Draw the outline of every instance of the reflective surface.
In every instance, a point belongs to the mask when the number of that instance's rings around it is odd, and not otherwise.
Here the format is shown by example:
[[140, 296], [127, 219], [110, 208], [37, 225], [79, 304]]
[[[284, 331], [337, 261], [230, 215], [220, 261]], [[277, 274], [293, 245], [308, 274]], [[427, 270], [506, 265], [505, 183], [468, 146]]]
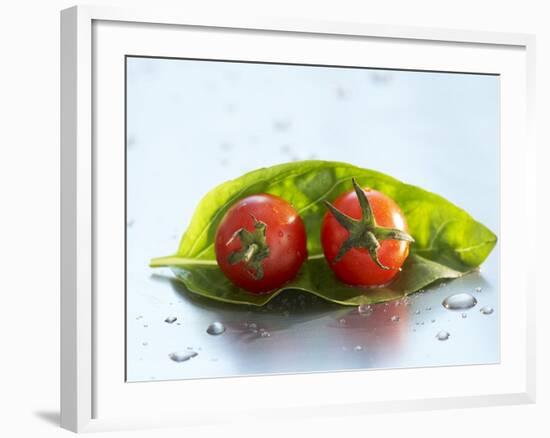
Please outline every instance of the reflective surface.
[[[479, 312], [483, 305], [498, 308], [498, 294], [494, 285], [485, 280], [494, 273], [494, 263], [487, 263], [483, 274], [475, 273], [449, 283], [438, 285], [402, 300], [372, 306], [372, 312], [360, 313], [357, 308], [343, 307], [327, 303], [308, 294], [286, 293], [264, 308], [247, 308], [225, 305], [188, 294], [180, 283], [172, 279], [169, 272], [153, 275], [148, 286], [150, 292], [134, 298], [140, 313], [131, 310], [128, 315], [129, 332], [134, 335], [128, 339], [129, 380], [134, 381], [243, 375], [379, 368], [392, 368], [493, 363], [498, 361], [498, 312], [488, 315]], [[446, 296], [459, 291], [471, 291], [480, 303], [466, 311], [452, 311], [443, 307], [442, 302]], [[173, 352], [195, 351], [198, 355], [183, 363], [175, 362], [168, 357]], [[217, 336], [208, 335], [207, 329], [214, 320], [225, 325], [225, 332]], [[449, 332], [449, 340], [440, 343], [436, 337], [440, 331]], [[172, 324], [164, 322], [166, 315], [177, 315], [178, 321]], [[478, 286], [484, 287], [480, 293], [473, 290]]]
[[[286, 292], [264, 308], [241, 307], [209, 301], [188, 293], [167, 269], [149, 269], [150, 258], [173, 253], [199, 199], [214, 185], [258, 167], [296, 159], [315, 158], [344, 161], [386, 172], [396, 177], [439, 193], [466, 210], [498, 234], [498, 78], [486, 76], [274, 66], [131, 58], [128, 62], [127, 221], [127, 380], [140, 381], [282, 373], [493, 363], [499, 361], [498, 244], [480, 272], [434, 286], [407, 299], [360, 309], [333, 305], [309, 295]], [[470, 293], [478, 302], [470, 309], [448, 310], [441, 304], [446, 297], [458, 293]], [[213, 336], [206, 331], [216, 321], [226, 330]], [[450, 333], [444, 342], [436, 338], [441, 331]], [[481, 308], [493, 308], [493, 313], [483, 314]]]

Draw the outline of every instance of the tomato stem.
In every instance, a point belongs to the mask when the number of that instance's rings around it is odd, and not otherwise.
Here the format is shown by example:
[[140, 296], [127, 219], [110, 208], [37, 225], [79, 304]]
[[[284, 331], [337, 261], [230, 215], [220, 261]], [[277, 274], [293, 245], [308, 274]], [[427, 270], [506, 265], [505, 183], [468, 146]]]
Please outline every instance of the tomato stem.
[[410, 235], [403, 231], [395, 228], [381, 227], [377, 225], [369, 200], [362, 188], [357, 183], [353, 177], [352, 183], [358, 199], [361, 209], [361, 218], [358, 220], [354, 219], [340, 211], [328, 201], [324, 201], [326, 206], [334, 217], [349, 233], [348, 239], [341, 246], [332, 263], [338, 263], [351, 248], [362, 248], [367, 250], [372, 259], [381, 269], [387, 270], [392, 269], [382, 264], [378, 257], [378, 251], [380, 247], [380, 241], [390, 239], [411, 242], [415, 241]]
[[233, 265], [243, 262], [247, 268], [249, 273], [257, 280], [261, 280], [264, 274], [262, 261], [269, 256], [269, 247], [266, 241], [266, 235], [267, 225], [263, 222], [258, 220], [252, 215], [254, 223], [254, 231], [251, 232], [244, 228], [241, 228], [235, 232], [226, 244], [227, 246], [237, 238], [241, 241], [241, 249], [233, 252], [228, 256], [228, 260], [229, 264]]
[[253, 243], [248, 247], [243, 256], [243, 261], [248, 264], [254, 255], [258, 250], [258, 245]]

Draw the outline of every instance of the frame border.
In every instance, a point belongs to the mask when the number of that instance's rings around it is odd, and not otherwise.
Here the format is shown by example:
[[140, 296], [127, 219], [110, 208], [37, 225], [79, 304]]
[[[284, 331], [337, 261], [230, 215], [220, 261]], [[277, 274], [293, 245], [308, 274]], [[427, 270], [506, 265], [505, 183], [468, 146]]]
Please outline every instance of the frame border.
[[[92, 147], [92, 119], [93, 115], [92, 72], [92, 21], [111, 21], [200, 27], [350, 36], [467, 44], [485, 44], [517, 47], [526, 50], [527, 94], [527, 144], [525, 148], [531, 169], [535, 169], [536, 157], [534, 125], [535, 95], [535, 35], [527, 34], [385, 25], [351, 22], [316, 21], [287, 18], [238, 16], [232, 18], [197, 14], [192, 11], [167, 11], [159, 9], [139, 10], [100, 6], [75, 6], [61, 11], [61, 258], [61, 423], [61, 427], [76, 432], [107, 430], [153, 426], [152, 421], [139, 421], [134, 425], [127, 420], [115, 421], [94, 419], [94, 332], [92, 315], [95, 311], [93, 297], [94, 267], [94, 200], [93, 185], [94, 161]], [[527, 344], [527, 387], [525, 393], [425, 400], [367, 403], [347, 406], [337, 409], [328, 405], [318, 409], [319, 415], [357, 415], [367, 412], [397, 412], [405, 410], [425, 410], [535, 403], [535, 361], [535, 304], [528, 307]], [[534, 304], [536, 291], [535, 269], [531, 268], [531, 279], [527, 288], [530, 302]], [[536, 176], [533, 170], [528, 177], [527, 187], [536, 188]], [[536, 191], [532, 190], [532, 196], [527, 200], [530, 205], [536, 205]], [[167, 426], [181, 425], [181, 421], [166, 421]], [[306, 414], [294, 413], [293, 417], [310, 416]]]

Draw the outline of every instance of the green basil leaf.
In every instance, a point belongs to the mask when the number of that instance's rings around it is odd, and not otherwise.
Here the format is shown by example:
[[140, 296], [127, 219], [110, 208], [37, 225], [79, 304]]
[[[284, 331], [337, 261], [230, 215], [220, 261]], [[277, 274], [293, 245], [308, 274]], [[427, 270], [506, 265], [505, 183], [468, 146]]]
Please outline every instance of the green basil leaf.
[[[298, 289], [310, 292], [330, 301], [347, 305], [379, 302], [397, 298], [416, 291], [439, 279], [458, 277], [476, 268], [484, 261], [496, 244], [497, 238], [488, 228], [475, 220], [466, 212], [440, 196], [415, 186], [403, 183], [385, 174], [345, 163], [321, 161], [301, 161], [259, 169], [222, 184], [211, 191], [201, 200], [187, 230], [183, 236], [176, 254], [151, 260], [151, 266], [170, 266], [190, 291], [217, 300], [234, 303], [263, 305], [284, 289]], [[307, 229], [309, 257], [297, 278], [280, 289], [266, 295], [252, 295], [233, 286], [218, 268], [215, 260], [214, 241], [217, 227], [227, 210], [239, 199], [258, 193], [270, 193], [281, 197], [291, 203], [301, 215]], [[399, 205], [406, 217], [410, 233], [416, 241], [411, 245], [411, 253], [398, 277], [388, 287], [368, 289], [347, 286], [337, 280], [324, 260], [319, 237], [321, 220], [326, 211], [322, 200], [332, 201], [341, 194], [350, 190], [352, 177], [360, 184], [385, 193]]]

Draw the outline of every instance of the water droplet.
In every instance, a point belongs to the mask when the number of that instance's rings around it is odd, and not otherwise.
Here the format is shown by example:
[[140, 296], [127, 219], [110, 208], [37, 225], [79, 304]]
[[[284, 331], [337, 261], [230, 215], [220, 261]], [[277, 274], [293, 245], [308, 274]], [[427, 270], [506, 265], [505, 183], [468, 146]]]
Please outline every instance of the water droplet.
[[391, 75], [387, 73], [374, 72], [369, 74], [369, 76], [373, 83], [374, 83], [378, 86], [387, 86], [388, 83], [392, 81], [392, 77]]
[[194, 351], [187, 351], [183, 352], [174, 352], [169, 354], [169, 358], [173, 361], [178, 363], [186, 361], [197, 356], [199, 354]]
[[487, 306], [483, 306], [480, 310], [481, 313], [485, 315], [489, 315], [493, 313], [494, 309], [491, 307]]
[[260, 337], [269, 337], [271, 336], [269, 332], [267, 331], [262, 331], [260, 335], [262, 336]]
[[148, 346], [148, 342], [142, 342], [143, 347], [144, 346]]
[[347, 99], [348, 95], [348, 91], [342, 87], [340, 87], [340, 86], [336, 88], [336, 95], [338, 99], [342, 99], [343, 100]]
[[144, 316], [140, 315], [136, 317], [136, 320], [139, 320], [143, 318], [143, 317]]
[[421, 313], [420, 310], [416, 310], [415, 313], [417, 315], [419, 315]]
[[208, 334], [213, 335], [219, 335], [225, 332], [225, 326], [220, 322], [213, 322], [213, 323], [209, 325], [206, 331]]
[[394, 322], [399, 322], [400, 318], [398, 315], [395, 315], [391, 317], [391, 321]]
[[476, 286], [475, 291], [479, 293], [480, 292], [482, 292], [482, 288], [481, 287], [477, 287]]
[[477, 299], [471, 295], [467, 293], [460, 293], [449, 296], [443, 300], [442, 305], [446, 308], [450, 310], [460, 310], [469, 309], [473, 307], [477, 304]]
[[291, 153], [291, 149], [289, 145], [283, 145], [280, 147], [280, 151], [284, 154], [289, 154]]
[[343, 318], [339, 320], [339, 324], [342, 325], [346, 325], [347, 323], [346, 319]]
[[441, 331], [436, 334], [436, 338], [441, 341], [445, 341], [449, 339], [450, 335], [448, 332], [444, 331]]
[[143, 326], [144, 328], [148, 328], [149, 327], [148, 324], [144, 324]]
[[127, 222], [127, 227], [130, 228], [134, 225], [135, 221], [134, 219], [129, 219]]
[[228, 141], [224, 141], [220, 143], [220, 148], [225, 151], [227, 151], [231, 150], [232, 146], [231, 143], [227, 142]]
[[255, 329], [257, 328], [257, 324], [255, 323], [249, 323], [248, 326], [250, 329]]
[[467, 318], [467, 314], [466, 313], [462, 313], [461, 316], [463, 319]]
[[168, 316], [164, 321], [169, 324], [170, 324], [174, 323], [177, 319], [177, 317], [173, 316]]
[[291, 125], [291, 121], [289, 120], [275, 120], [273, 123], [273, 128], [275, 131], [282, 132], [287, 131], [290, 129]]
[[358, 345], [354, 347], [354, 350], [357, 351], [362, 351], [363, 349], [364, 348], [360, 345]]
[[426, 307], [425, 309], [426, 311], [430, 311], [431, 309], [431, 307]]
[[433, 319], [432, 318], [431, 323], [435, 323], [436, 321], [437, 320]]

